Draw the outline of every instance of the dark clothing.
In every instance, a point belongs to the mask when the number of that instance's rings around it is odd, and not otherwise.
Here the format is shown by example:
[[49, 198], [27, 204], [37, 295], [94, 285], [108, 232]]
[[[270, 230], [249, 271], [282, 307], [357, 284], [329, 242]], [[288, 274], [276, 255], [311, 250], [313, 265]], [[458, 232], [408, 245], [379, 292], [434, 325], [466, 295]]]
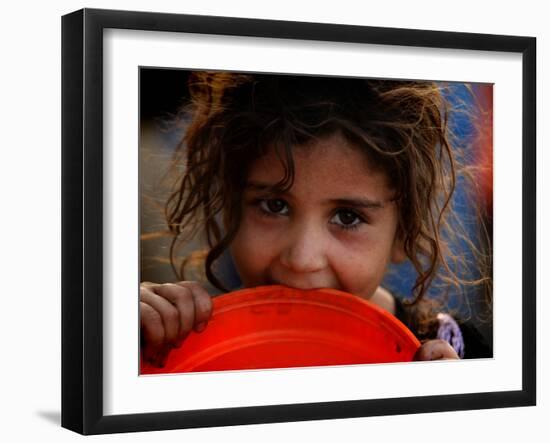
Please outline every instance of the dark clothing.
[[[493, 358], [492, 344], [487, 341], [485, 337], [481, 334], [472, 322], [455, 319], [459, 326], [461, 331], [464, 343], [464, 359], [483, 358]], [[412, 311], [402, 303], [400, 299], [395, 296], [395, 316], [411, 330], [419, 340], [435, 339], [437, 335], [437, 321], [434, 322], [434, 326], [426, 332], [420, 333], [417, 322]]]

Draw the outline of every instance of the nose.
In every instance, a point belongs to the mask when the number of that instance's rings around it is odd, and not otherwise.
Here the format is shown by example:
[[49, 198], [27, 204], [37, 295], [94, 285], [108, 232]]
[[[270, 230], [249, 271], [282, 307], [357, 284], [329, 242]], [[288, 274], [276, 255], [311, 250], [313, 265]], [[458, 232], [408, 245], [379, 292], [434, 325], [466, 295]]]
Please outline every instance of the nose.
[[316, 227], [307, 223], [303, 223], [292, 230], [287, 236], [280, 255], [280, 261], [282, 265], [291, 271], [297, 273], [311, 273], [322, 270], [327, 266], [328, 262], [324, 240], [325, 240], [321, 227]]

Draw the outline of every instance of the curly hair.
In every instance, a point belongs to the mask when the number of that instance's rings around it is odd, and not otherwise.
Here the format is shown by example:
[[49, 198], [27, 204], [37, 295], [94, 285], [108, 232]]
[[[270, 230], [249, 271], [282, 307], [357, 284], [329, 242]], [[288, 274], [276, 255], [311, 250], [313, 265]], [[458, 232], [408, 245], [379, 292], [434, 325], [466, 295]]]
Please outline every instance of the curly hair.
[[279, 190], [291, 188], [294, 178], [293, 149], [315, 139], [339, 133], [362, 150], [372, 165], [386, 173], [395, 192], [399, 210], [398, 233], [406, 255], [416, 270], [417, 276], [412, 292], [414, 304], [421, 300], [437, 274], [442, 274], [447, 284], [459, 287], [488, 281], [487, 272], [474, 281], [459, 277], [450, 264], [453, 258], [447, 241], [458, 232], [452, 222], [451, 199], [457, 183], [457, 174], [463, 171], [453, 152], [448, 121], [448, 106], [438, 86], [434, 82], [255, 74], [240, 74], [217, 72], [196, 72], [191, 75], [189, 82], [191, 101], [186, 113], [190, 118], [179, 152], [183, 155], [184, 174], [166, 205], [166, 216], [170, 230], [174, 235], [170, 255], [173, 269], [183, 277], [185, 259], [178, 271], [174, 261], [178, 240], [203, 230], [208, 247], [205, 263], [206, 277], [219, 290], [226, 290], [213, 271], [212, 265], [230, 245], [238, 230], [241, 218], [241, 199], [251, 165], [271, 148], [275, 150], [284, 167], [285, 174], [275, 186]]

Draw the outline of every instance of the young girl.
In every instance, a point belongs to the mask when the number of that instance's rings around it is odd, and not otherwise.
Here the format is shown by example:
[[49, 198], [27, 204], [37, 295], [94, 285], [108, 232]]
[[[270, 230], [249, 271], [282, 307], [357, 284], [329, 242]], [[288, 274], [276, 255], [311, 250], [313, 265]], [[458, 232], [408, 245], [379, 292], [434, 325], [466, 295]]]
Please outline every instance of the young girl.
[[[475, 281], [458, 276], [449, 263], [453, 257], [447, 242], [453, 235], [451, 199], [460, 169], [450, 144], [446, 103], [436, 84], [423, 82], [273, 75], [252, 75], [202, 72], [191, 75], [189, 84], [192, 101], [187, 130], [180, 146], [185, 156], [184, 173], [166, 207], [168, 227], [175, 234], [171, 259], [177, 242], [204, 233], [209, 248], [204, 264], [208, 281], [223, 292], [229, 290], [214, 270], [217, 260], [228, 250], [244, 288], [275, 284], [304, 289], [337, 288], [373, 302], [402, 320], [423, 341], [415, 359], [424, 360], [463, 358], [474, 333], [466, 324], [459, 326], [433, 299], [427, 300], [426, 292], [436, 277], [452, 286], [490, 285], [489, 274], [479, 261], [480, 275]], [[180, 280], [176, 283], [141, 283], [140, 310], [143, 358], [162, 367], [171, 348], [180, 347], [191, 330], [200, 332], [206, 329], [212, 312], [211, 297], [202, 282]], [[380, 285], [390, 264], [410, 260], [418, 276], [411, 291], [412, 302], [404, 303]]]

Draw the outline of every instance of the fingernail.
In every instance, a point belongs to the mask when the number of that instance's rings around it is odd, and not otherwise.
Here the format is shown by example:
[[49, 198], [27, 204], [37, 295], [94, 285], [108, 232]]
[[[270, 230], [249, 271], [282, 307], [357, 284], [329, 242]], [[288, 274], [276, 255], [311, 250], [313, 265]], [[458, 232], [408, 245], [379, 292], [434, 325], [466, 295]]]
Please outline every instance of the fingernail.
[[197, 332], [201, 332], [206, 328], [207, 324], [207, 322], [202, 322], [198, 324], [197, 324], [195, 328], [196, 333]]

